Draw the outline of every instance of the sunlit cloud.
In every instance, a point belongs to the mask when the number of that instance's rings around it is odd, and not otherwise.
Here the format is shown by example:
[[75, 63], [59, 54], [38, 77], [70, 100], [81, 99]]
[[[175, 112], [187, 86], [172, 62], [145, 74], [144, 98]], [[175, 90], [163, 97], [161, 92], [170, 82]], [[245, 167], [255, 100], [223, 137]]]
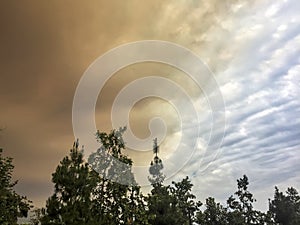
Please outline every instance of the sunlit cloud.
[[[133, 129], [140, 138], [149, 135], [148, 123], [152, 116], [162, 115], [167, 125], [168, 131], [166, 139], [161, 144], [161, 156], [166, 161], [165, 170], [173, 170], [180, 169], [172, 179], [179, 180], [187, 175], [191, 177], [197, 197], [202, 200], [208, 196], [216, 196], [217, 200], [224, 201], [235, 189], [235, 180], [244, 174], [248, 174], [253, 192], [260, 199], [259, 207], [266, 209], [267, 198], [272, 196], [273, 186], [299, 185], [300, 135], [300, 75], [300, 13], [300, 6], [296, 0], [274, 2], [270, 0], [254, 1], [184, 1], [168, 2], [154, 1], [143, 3], [134, 0], [105, 2], [93, 1], [85, 4], [77, 2], [64, 6], [58, 1], [36, 4], [8, 3], [3, 11], [1, 23], [5, 29], [0, 38], [1, 48], [0, 52], [2, 72], [0, 94], [3, 103], [0, 121], [5, 128], [1, 140], [6, 154], [14, 157], [16, 163], [15, 176], [20, 179], [19, 189], [40, 205], [51, 193], [35, 190], [51, 187], [51, 174], [63, 156], [67, 154], [73, 140], [71, 116], [72, 103], [77, 83], [87, 67], [98, 57], [110, 49], [124, 43], [148, 39], [154, 39], [174, 42], [192, 50], [209, 66], [223, 95], [226, 106], [226, 131], [221, 147], [216, 146], [210, 151], [206, 151], [213, 121], [210, 105], [204, 93], [182, 72], [164, 65], [147, 63], [122, 69], [112, 77], [99, 95], [96, 110], [97, 129], [107, 131], [111, 129], [111, 107], [118, 92], [131, 81], [142, 77], [158, 75], [171, 80], [182, 86], [196, 103], [197, 111], [200, 115], [199, 122], [186, 111], [183, 117], [196, 124], [181, 131], [179, 118], [174, 109], [165, 102], [156, 99], [140, 101], [131, 111], [130, 120]], [[148, 152], [127, 151], [139, 166], [149, 165], [152, 156], [151, 145]], [[188, 162], [182, 162], [181, 157], [184, 152], [194, 148], [190, 141], [198, 137], [197, 147]], [[179, 153], [169, 150], [182, 137], [184, 131], [186, 138]], [[217, 127], [214, 138], [223, 138], [223, 127]], [[182, 108], [186, 103], [177, 99]], [[194, 130], [199, 124], [200, 130], [199, 134]], [[154, 89], [164, 88], [158, 85]], [[9, 21], [11, 26], [7, 25], [5, 21]], [[174, 93], [174, 98], [180, 96]], [[223, 121], [214, 121], [219, 124]]]

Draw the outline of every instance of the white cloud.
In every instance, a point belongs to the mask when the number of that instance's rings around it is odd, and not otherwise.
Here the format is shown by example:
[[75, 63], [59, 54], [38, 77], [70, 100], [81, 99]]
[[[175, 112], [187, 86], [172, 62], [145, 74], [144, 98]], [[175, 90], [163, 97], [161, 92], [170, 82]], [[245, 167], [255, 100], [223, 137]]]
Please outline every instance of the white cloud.
[[[279, 3], [275, 3], [267, 0], [252, 7], [247, 7], [243, 5], [236, 5], [232, 9], [232, 15], [228, 15], [221, 24], [224, 28], [216, 27], [209, 29], [206, 35], [206, 39], [214, 42], [215, 47], [219, 44], [224, 45], [222, 51], [199, 51], [204, 58], [217, 57], [221, 67], [216, 66], [217, 76], [226, 104], [227, 129], [222, 148], [222, 155], [218, 154], [216, 158], [210, 157], [217, 152], [211, 152], [204, 154], [200, 151], [195, 153], [194, 157], [178, 176], [188, 175], [192, 176], [198, 196], [201, 200], [210, 195], [215, 196], [222, 202], [234, 191], [235, 179], [244, 174], [249, 176], [251, 186], [254, 194], [262, 198], [257, 207], [266, 209], [267, 195], [272, 198], [273, 187], [278, 184], [285, 186], [299, 184], [300, 177], [296, 171], [299, 171], [300, 145], [300, 86], [300, 28], [299, 5], [296, 0], [292, 0]], [[187, 25], [180, 28], [183, 36], [191, 34], [194, 30]], [[209, 131], [209, 126], [204, 124], [201, 135], [205, 136]], [[210, 167], [204, 167], [207, 163]], [[195, 36], [193, 38], [204, 38]]]

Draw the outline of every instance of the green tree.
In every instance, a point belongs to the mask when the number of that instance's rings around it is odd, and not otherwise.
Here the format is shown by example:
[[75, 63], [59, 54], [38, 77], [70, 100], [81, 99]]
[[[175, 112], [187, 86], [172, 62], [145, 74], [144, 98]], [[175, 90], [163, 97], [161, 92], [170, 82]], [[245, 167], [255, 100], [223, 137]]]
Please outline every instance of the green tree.
[[159, 147], [157, 143], [157, 139], [154, 139], [153, 149], [154, 157], [150, 164], [149, 170], [150, 176], [147, 177], [152, 186], [152, 189], [146, 200], [147, 200], [147, 205], [150, 216], [151, 214], [150, 220], [150, 224], [155, 225], [165, 225], [174, 224], [172, 225], [180, 224], [180, 216], [178, 208], [176, 208], [176, 202], [174, 196], [172, 196], [170, 190], [170, 186], [164, 186], [163, 184], [165, 177], [162, 172], [163, 168], [163, 164], [161, 159], [158, 156], [159, 151]]
[[125, 145], [122, 136], [126, 129], [127, 128], [121, 128], [118, 130], [113, 130], [109, 133], [101, 132], [96, 132], [96, 137], [101, 146], [96, 152], [90, 155], [89, 162], [93, 169], [97, 171], [100, 176], [94, 193], [95, 197], [95, 211], [99, 216], [99, 224], [148, 224], [148, 215], [145, 209], [145, 202], [144, 197], [141, 193], [140, 188], [135, 181], [134, 176], [131, 170], [132, 164], [132, 160], [121, 152], [125, 149]]
[[269, 210], [274, 216], [276, 222], [281, 225], [293, 225], [300, 224], [300, 197], [296, 189], [292, 187], [288, 188], [285, 195], [284, 193], [279, 191], [279, 190], [276, 186], [275, 189], [274, 198], [273, 200], [269, 202]]
[[97, 184], [97, 176], [96, 172], [90, 170], [88, 164], [83, 161], [83, 153], [78, 148], [78, 141], [74, 143], [73, 147], [70, 151], [70, 155], [63, 158], [56, 170], [52, 175], [52, 181], [55, 185], [54, 194], [46, 201], [46, 209], [43, 209], [43, 215], [41, 219], [41, 224], [44, 225], [52, 224], [58, 225], [65, 224], [69, 225], [96, 224], [96, 220], [93, 214], [93, 203], [94, 203], [92, 194]]
[[206, 209], [205, 208], [204, 212], [198, 211], [197, 214], [197, 218], [196, 222], [202, 225], [224, 225], [228, 224], [227, 217], [227, 209], [219, 203], [216, 203], [214, 198], [210, 197], [209, 196], [206, 200], [206, 205], [205, 203]]
[[149, 171], [150, 175], [148, 178], [152, 186], [151, 194], [149, 194], [147, 200], [149, 212], [152, 216], [149, 222], [154, 225], [162, 225], [166, 224], [181, 225], [185, 225], [192, 224], [195, 220], [196, 212], [201, 204], [200, 202], [195, 202], [195, 196], [191, 192], [192, 185], [188, 177], [179, 182], [172, 182], [172, 186], [164, 186], [163, 183], [165, 177], [162, 172], [163, 168], [162, 160], [158, 157], [159, 147], [157, 143], [157, 139], [155, 138], [153, 148], [154, 158], [152, 162], [151, 160]]
[[266, 221], [269, 217], [265, 214], [261, 212], [254, 209], [253, 205], [254, 201], [257, 201], [253, 198], [253, 194], [249, 192], [248, 187], [249, 183], [248, 178], [245, 174], [243, 177], [237, 180], [238, 190], [234, 193], [237, 197], [237, 199], [232, 196], [231, 195], [227, 201], [228, 209], [228, 211], [227, 216], [229, 224], [243, 225], [266, 224], [271, 224], [271, 221]]
[[170, 225], [168, 224], [177, 225], [182, 225], [181, 222], [181, 218], [180, 220], [181, 215], [179, 212], [178, 208], [176, 206], [176, 202], [173, 196], [171, 195], [170, 190], [170, 186], [159, 185], [155, 185], [148, 196], [147, 200], [147, 204], [149, 212], [150, 216], [151, 214], [150, 223], [152, 225]]
[[12, 181], [12, 175], [14, 167], [12, 163], [12, 158], [8, 157], [2, 157], [2, 149], [0, 149], [0, 225], [12, 225], [17, 224], [17, 217], [27, 217], [28, 212], [31, 207], [31, 201], [27, 200], [27, 198], [16, 193], [13, 188], [17, 183], [17, 181]]
[[32, 212], [32, 215], [30, 217], [30, 225], [39, 225], [42, 217], [42, 209], [40, 208], [36, 208], [30, 212]]
[[192, 184], [187, 176], [186, 178], [179, 182], [172, 182], [172, 186], [165, 186], [161, 184], [154, 183], [151, 192], [148, 196], [147, 200], [149, 212], [152, 216], [149, 222], [153, 225], [165, 225], [169, 224], [176, 225], [189, 225], [193, 224], [196, 220], [196, 213], [201, 205], [201, 202], [195, 201], [196, 196], [191, 193]]
[[193, 185], [189, 179], [188, 176], [181, 181], [179, 182], [174, 182], [173, 180], [172, 184], [173, 184], [170, 189], [172, 196], [175, 200], [175, 203], [176, 207], [179, 211], [180, 219], [180, 223], [184, 225], [189, 225], [194, 224], [192, 223], [196, 221], [196, 213], [199, 209], [199, 207], [203, 204], [199, 201], [195, 201], [196, 197], [191, 191]]
[[55, 190], [53, 195], [47, 200], [46, 209], [42, 210], [41, 224], [60, 224], [73, 225], [86, 224], [90, 225], [135, 224], [148, 224], [148, 215], [145, 210], [145, 202], [139, 186], [137, 186], [132, 172], [131, 173], [132, 160], [123, 154], [122, 151], [125, 147], [121, 134], [126, 130], [122, 128], [118, 130], [114, 130], [109, 133], [100, 132], [98, 131], [96, 135], [97, 139], [101, 144], [100, 148], [90, 156], [87, 164], [83, 159], [83, 152], [78, 149], [78, 141], [74, 143], [73, 147], [70, 152], [70, 156], [65, 157], [52, 175], [52, 180], [55, 185]]

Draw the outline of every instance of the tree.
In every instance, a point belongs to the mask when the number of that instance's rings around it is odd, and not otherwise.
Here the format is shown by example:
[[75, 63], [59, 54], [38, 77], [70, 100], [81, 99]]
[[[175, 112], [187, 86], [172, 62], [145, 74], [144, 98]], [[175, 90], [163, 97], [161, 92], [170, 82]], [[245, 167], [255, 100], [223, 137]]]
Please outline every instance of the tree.
[[136, 185], [133, 174], [131, 171], [132, 160], [121, 153], [125, 146], [122, 137], [122, 133], [126, 130], [122, 128], [118, 130], [114, 130], [109, 133], [97, 132], [96, 137], [101, 144], [100, 148], [89, 157], [89, 163], [84, 162], [83, 157], [83, 152], [78, 149], [78, 141], [74, 143], [73, 147], [70, 152], [70, 156], [63, 159], [52, 176], [52, 180], [55, 185], [55, 193], [47, 200], [46, 207], [42, 213], [43, 215], [41, 219], [42, 224], [70, 224], [78, 225], [85, 224], [92, 225], [135, 224], [148, 225], [148, 216], [145, 210], [145, 201], [140, 191], [140, 187]]
[[237, 199], [232, 196], [231, 195], [227, 201], [228, 209], [228, 211], [227, 216], [229, 224], [245, 225], [264, 224], [272, 224], [272, 222], [268, 215], [256, 210], [254, 210], [253, 206], [253, 202], [256, 201], [253, 197], [253, 194], [249, 192], [248, 187], [249, 183], [248, 178], [245, 174], [243, 177], [237, 180], [238, 188], [238, 189], [235, 193], [235, 195], [239, 198]]
[[70, 155], [63, 158], [56, 170], [52, 175], [52, 181], [55, 185], [54, 194], [46, 201], [46, 209], [43, 209], [43, 215], [41, 219], [41, 223], [46, 225], [51, 224], [55, 225], [68, 224], [76, 225], [87, 224], [91, 225], [96, 224], [96, 220], [93, 214], [93, 198], [92, 194], [97, 184], [97, 174], [89, 168], [88, 164], [83, 161], [83, 153], [78, 148], [79, 142], [74, 142], [73, 148], [70, 151]]
[[168, 224], [179, 225], [192, 224], [195, 220], [195, 213], [198, 209], [201, 204], [200, 202], [195, 202], [194, 199], [196, 198], [191, 192], [192, 185], [188, 177], [187, 177], [180, 182], [172, 182], [172, 186], [164, 186], [163, 183], [165, 177], [162, 172], [163, 166], [162, 160], [158, 157], [159, 147], [157, 143], [157, 139], [154, 139], [154, 143], [153, 148], [154, 158], [152, 162], [151, 160], [149, 171], [150, 175], [148, 178], [153, 188], [148, 196], [147, 200], [149, 212], [152, 216], [149, 223], [156, 225], [161, 225]]
[[271, 201], [269, 201], [269, 211], [274, 214], [275, 221], [281, 225], [291, 225], [300, 224], [300, 197], [296, 189], [292, 187], [288, 188], [285, 194], [279, 191], [279, 190], [276, 186], [275, 188], [274, 199]]
[[199, 207], [203, 204], [199, 201], [195, 201], [196, 197], [195, 195], [191, 193], [191, 188], [192, 190], [193, 185], [189, 179], [188, 176], [181, 181], [179, 182], [172, 182], [173, 186], [170, 187], [171, 194], [174, 199], [174, 202], [180, 216], [178, 219], [181, 224], [185, 225], [192, 225], [196, 220], [196, 213], [199, 209]]
[[197, 214], [197, 223], [201, 224], [202, 225], [223, 225], [228, 224], [227, 217], [227, 209], [220, 204], [221, 203], [216, 203], [214, 198], [210, 197], [209, 196], [206, 200], [206, 205], [205, 203], [206, 209], [205, 208], [204, 212], [198, 211]]
[[196, 220], [196, 213], [201, 205], [201, 202], [196, 202], [195, 200], [196, 196], [191, 193], [192, 184], [187, 176], [186, 178], [179, 182], [172, 182], [172, 186], [168, 186], [153, 184], [154, 185], [150, 195], [148, 195], [147, 201], [150, 214], [153, 215], [149, 222], [153, 225], [166, 225], [170, 224], [175, 225], [189, 225], [193, 224]]
[[2, 149], [0, 149], [0, 224], [7, 225], [12, 225], [17, 224], [17, 217], [27, 217], [28, 212], [31, 207], [31, 201], [27, 200], [27, 198], [16, 193], [13, 188], [17, 183], [17, 181], [12, 181], [12, 175], [14, 167], [12, 163], [12, 158], [8, 157], [2, 157]]
[[32, 210], [32, 215], [30, 217], [30, 225], [39, 225], [42, 217], [42, 209], [40, 208], [34, 208], [36, 209]]
[[147, 202], [148, 209], [150, 216], [151, 214], [150, 223], [152, 225], [167, 225], [171, 224], [174, 225], [181, 224], [179, 220], [180, 215], [178, 210], [175, 205], [175, 199], [171, 196], [170, 192], [170, 188], [169, 186], [157, 185], [151, 190], [151, 194], [148, 195]]
[[164, 186], [163, 183], [165, 177], [162, 172], [163, 168], [163, 164], [161, 159], [158, 156], [159, 151], [159, 147], [157, 143], [157, 139], [154, 139], [153, 149], [154, 157], [150, 164], [149, 170], [150, 176], [147, 177], [152, 186], [151, 194], [148, 195], [147, 199], [147, 205], [150, 216], [151, 214], [150, 220], [150, 224], [155, 225], [162, 225], [175, 224], [173, 225], [179, 224], [178, 221], [179, 216], [178, 211], [175, 206], [175, 201], [174, 197], [170, 194], [170, 186]]
[[109, 133], [101, 132], [97, 131], [96, 137], [101, 146], [96, 152], [90, 155], [89, 159], [89, 163], [94, 170], [96, 170], [99, 175], [97, 186], [94, 193], [95, 197], [95, 211], [99, 216], [99, 224], [148, 224], [148, 215], [145, 209], [145, 204], [144, 197], [141, 193], [140, 189], [135, 180], [131, 169], [133, 161], [121, 152], [125, 149], [125, 145], [122, 136], [126, 129], [125, 127], [118, 130], [113, 130]]

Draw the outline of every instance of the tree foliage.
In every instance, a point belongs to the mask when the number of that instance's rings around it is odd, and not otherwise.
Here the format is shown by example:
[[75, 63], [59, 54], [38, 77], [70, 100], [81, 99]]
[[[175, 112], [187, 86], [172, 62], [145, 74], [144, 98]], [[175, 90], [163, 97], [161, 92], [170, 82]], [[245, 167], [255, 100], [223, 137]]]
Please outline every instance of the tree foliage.
[[260, 211], [254, 210], [253, 204], [256, 200], [253, 198], [253, 194], [248, 190], [249, 180], [248, 182], [248, 178], [245, 174], [243, 177], [237, 180], [237, 182], [238, 190], [235, 192], [236, 198], [234, 196], [230, 196], [227, 202], [229, 210], [228, 215], [229, 220], [228, 218], [230, 224], [261, 224], [261, 221], [264, 216]]
[[300, 224], [299, 220], [300, 208], [300, 198], [296, 188], [288, 188], [284, 195], [276, 186], [275, 190], [274, 199], [269, 201], [269, 211], [263, 212], [255, 209], [253, 205], [255, 201], [253, 194], [248, 189], [249, 181], [246, 175], [237, 180], [237, 190], [228, 199], [225, 205], [220, 204], [212, 197], [208, 197], [203, 206], [201, 202], [196, 200], [196, 196], [192, 192], [193, 185], [188, 177], [178, 182], [173, 182], [169, 185], [164, 185], [163, 163], [159, 156], [157, 140], [154, 141], [153, 151], [154, 156], [149, 168], [149, 181], [153, 188], [147, 196], [142, 194], [141, 187], [137, 185], [132, 170], [133, 161], [123, 153], [125, 146], [122, 135], [126, 128], [121, 128], [117, 130], [113, 130], [109, 133], [97, 132], [96, 137], [100, 144], [99, 149], [89, 156], [88, 163], [83, 160], [83, 151], [78, 149], [79, 142], [75, 142], [69, 156], [65, 157], [51, 177], [54, 184], [54, 194], [47, 200], [46, 207], [37, 218], [44, 225], [53, 224], [66, 224], [109, 225], [122, 224], [127, 225], [131, 224], [144, 225], [189, 225], [193, 224], [208, 225], [296, 225]]
[[122, 135], [126, 128], [121, 128], [118, 130], [114, 130], [109, 133], [101, 132], [96, 132], [96, 137], [101, 146], [98, 150], [89, 157], [89, 162], [93, 169], [95, 169], [99, 175], [96, 189], [94, 193], [95, 197], [95, 208], [96, 212], [99, 216], [99, 224], [148, 224], [148, 215], [145, 210], [145, 204], [144, 197], [141, 192], [139, 187], [136, 182], [133, 174], [131, 170], [132, 162], [130, 158], [123, 154], [123, 151], [125, 147]]
[[279, 190], [276, 186], [275, 189], [274, 198], [273, 200], [269, 202], [269, 209], [271, 213], [273, 213], [275, 221], [279, 224], [282, 225], [291, 225], [300, 224], [300, 197], [296, 189], [292, 187], [288, 188], [285, 194], [284, 193], [279, 191]]
[[31, 201], [27, 200], [26, 196], [22, 196], [15, 192], [14, 188], [18, 181], [12, 181], [12, 175], [14, 167], [12, 163], [12, 158], [8, 157], [2, 157], [2, 149], [0, 149], [0, 225], [12, 225], [17, 224], [17, 217], [26, 217], [28, 212], [31, 207]]
[[221, 203], [216, 203], [214, 198], [210, 197], [209, 196], [206, 200], [206, 204], [205, 205], [206, 209], [203, 212], [198, 210], [196, 220], [198, 224], [209, 225], [219, 225], [228, 224], [227, 221], [227, 209], [220, 204]]
[[169, 224], [178, 225], [189, 225], [196, 221], [196, 213], [200, 206], [201, 206], [201, 202], [195, 200], [196, 196], [191, 193], [192, 185], [188, 177], [185, 177], [182, 181], [178, 182], [172, 182], [172, 185], [162, 185], [153, 184], [153, 188], [147, 199], [149, 214], [153, 215], [150, 219], [150, 224], [157, 225], [165, 225]]
[[[55, 224], [81, 224], [96, 225], [131, 224], [148, 224], [148, 215], [145, 210], [145, 202], [139, 186], [128, 184], [135, 184], [134, 178], [131, 170], [132, 160], [121, 153], [124, 148], [124, 144], [121, 135], [124, 129], [110, 131], [110, 134], [97, 132], [96, 136], [101, 145], [99, 149], [89, 157], [89, 163], [84, 162], [83, 157], [83, 152], [78, 149], [78, 142], [74, 143], [73, 147], [70, 152], [70, 156], [65, 157], [61, 162], [52, 176], [52, 180], [55, 185], [55, 190], [53, 195], [47, 200], [46, 209], [43, 210], [43, 215], [41, 221], [42, 225]], [[125, 180], [116, 180], [120, 182], [113, 181], [119, 177]], [[126, 184], [127, 178], [131, 181]]]
[[226, 206], [221, 205], [220, 203], [216, 203], [214, 198], [210, 197], [206, 199], [205, 210], [197, 212], [197, 220], [198, 224], [205, 225], [253, 225], [257, 224], [262, 225], [277, 225], [274, 221], [273, 214], [269, 212], [265, 213], [254, 209], [253, 203], [255, 202], [253, 195], [248, 189], [249, 182], [248, 178], [245, 174], [243, 177], [237, 180], [237, 186], [238, 188], [236, 192], [228, 198]]
[[182, 224], [184, 224], [189, 225], [196, 221], [196, 213], [199, 209], [199, 207], [203, 204], [199, 201], [196, 201], [196, 196], [191, 192], [192, 190], [193, 185], [189, 179], [189, 177], [185, 177], [182, 181], [178, 182], [172, 182], [173, 186], [170, 187], [171, 194], [174, 199], [177, 210], [179, 215], [181, 225]]
[[41, 224], [71, 224], [75, 225], [88, 224], [96, 224], [96, 221], [92, 213], [93, 207], [93, 198], [92, 193], [97, 184], [97, 174], [93, 171], [90, 170], [88, 164], [83, 161], [83, 154], [78, 148], [78, 142], [74, 143], [73, 147], [70, 151], [70, 155], [65, 157], [52, 175], [52, 182], [55, 184], [54, 189], [54, 194], [46, 201], [46, 209], [43, 210], [44, 215], [41, 220]]
[[179, 225], [186, 225], [193, 224], [194, 221], [196, 221], [196, 211], [200, 208], [201, 203], [195, 201], [196, 196], [191, 193], [192, 186], [191, 182], [188, 177], [179, 182], [172, 182], [171, 187], [170, 185], [164, 186], [163, 184], [165, 177], [162, 172], [163, 168], [162, 160], [158, 157], [159, 147], [157, 143], [157, 139], [155, 138], [153, 148], [154, 158], [152, 162], [151, 160], [149, 171], [150, 175], [148, 178], [152, 186], [151, 194], [149, 194], [147, 200], [149, 213], [153, 216], [149, 219], [151, 224], [160, 225], [168, 224]]

